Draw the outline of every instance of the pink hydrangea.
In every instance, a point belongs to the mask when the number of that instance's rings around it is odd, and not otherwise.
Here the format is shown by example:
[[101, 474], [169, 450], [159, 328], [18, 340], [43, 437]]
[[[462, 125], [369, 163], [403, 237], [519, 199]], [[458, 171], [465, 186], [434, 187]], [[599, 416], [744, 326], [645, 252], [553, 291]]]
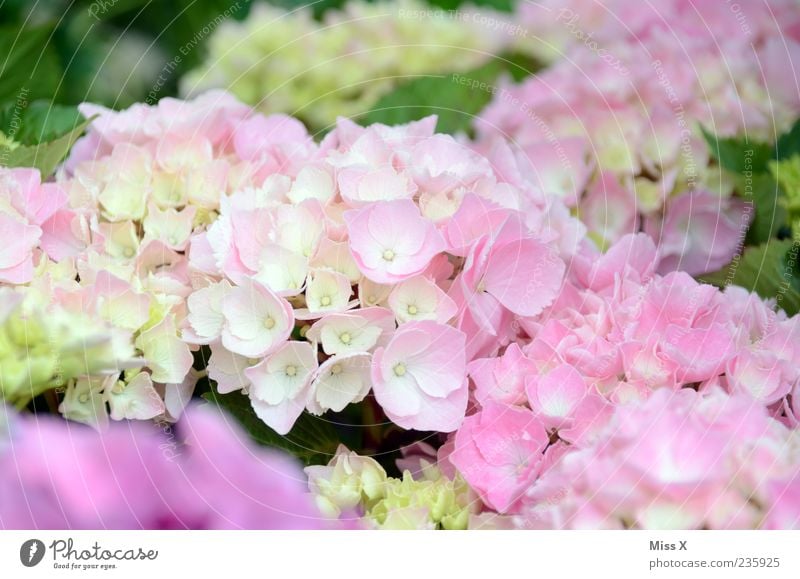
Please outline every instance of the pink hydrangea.
[[34, 275], [34, 267], [42, 252], [57, 261], [74, 256], [73, 245], [79, 245], [72, 232], [73, 215], [67, 208], [67, 195], [63, 188], [53, 183], [42, 183], [39, 171], [35, 169], [12, 169], [0, 168], [0, 234], [5, 241], [0, 251], [0, 283], [21, 284], [30, 282]]
[[345, 215], [352, 252], [359, 267], [369, 279], [377, 283], [392, 284], [408, 279], [424, 271], [430, 262], [445, 247], [441, 237], [433, 224], [421, 216], [418, 207], [410, 200], [397, 200], [373, 204]]
[[[516, 315], [532, 319], [554, 301], [566, 273], [566, 260], [573, 248], [562, 242], [565, 230], [580, 231], [558, 200], [540, 200], [533, 185], [518, 172], [512, 177], [494, 171], [491, 161], [450, 137], [435, 134], [433, 118], [398, 127], [375, 125], [364, 128], [344, 120], [318, 146], [287, 118], [255, 116], [234, 127], [235, 151], [247, 168], [237, 189], [217, 200], [219, 214], [212, 223], [194, 230], [188, 241], [189, 267], [192, 284], [182, 325], [183, 339], [193, 346], [208, 345], [212, 351], [209, 372], [223, 391], [245, 390], [257, 414], [278, 432], [288, 432], [303, 409], [315, 414], [341, 411], [372, 393], [390, 420], [407, 429], [455, 431], [466, 413], [468, 391], [465, 364], [477, 354], [494, 355], [504, 344], [507, 323]], [[303, 358], [319, 363], [307, 377], [275, 380], [274, 360], [303, 350]], [[561, 229], [549, 228], [550, 212], [559, 212]], [[505, 161], [505, 169], [513, 176], [515, 159]]]
[[[563, 63], [515, 89], [553, 132], [495, 102], [486, 112], [517, 141], [510, 145], [482, 126], [478, 144], [435, 133], [435, 117], [395, 127], [339, 121], [319, 144], [291, 116], [260, 116], [221, 92], [117, 112], [85, 105], [84, 112], [99, 115], [52, 184], [42, 184], [35, 170], [6, 170], [0, 173], [0, 226], [9, 241], [0, 252], [0, 281], [41, 310], [79, 313], [109, 330], [112, 358], [99, 369], [69, 380], [58, 400], [63, 417], [106, 431], [104, 440], [71, 426], [36, 425], [55, 440], [65, 428], [86, 448], [64, 453], [78, 469], [57, 468], [58, 495], [44, 482], [42, 524], [127, 527], [302, 527], [307, 523], [270, 513], [285, 494], [301, 516], [315, 516], [294, 493], [293, 466], [238, 443], [220, 423], [190, 405], [197, 381], [207, 377], [222, 396], [242, 396], [265, 426], [288, 436], [302, 413], [351, 415], [350, 405], [363, 404], [377, 421], [440, 434], [441, 448], [424, 451], [448, 480], [478, 492], [486, 516], [518, 514], [526, 526], [792, 526], [798, 461], [792, 431], [800, 422], [800, 322], [739, 287], [718, 290], [689, 276], [722, 266], [746, 229], [750, 215], [728, 192], [710, 189], [706, 173], [691, 183], [684, 145], [706, 171], [710, 166], [704, 143], [676, 129], [670, 103], [652, 81], [653, 68], [630, 43], [619, 43], [633, 86], [620, 83], [578, 47], [572, 63], [591, 72], [583, 82]], [[691, 73], [684, 74], [660, 25], [642, 8], [630, 26], [673, 80], [688, 118], [701, 121], [737, 103], [747, 122], [758, 118], [762, 105], [726, 91], [698, 104]], [[134, 424], [125, 437], [109, 419], [178, 423], [181, 456], [170, 462], [151, 456], [164, 437]], [[712, 48], [686, 24], [687, 52], [698, 58], [699, 72], [716, 70], [721, 54], [740, 55], [741, 45]], [[38, 489], [44, 456], [34, 448], [22, 474]], [[29, 525], [32, 515], [0, 501], [0, 518]], [[98, 450], [113, 449], [110, 467], [87, 468]], [[89, 489], [71, 483], [82, 468], [99, 478]], [[194, 494], [174, 491], [177, 475], [196, 482]], [[121, 468], [133, 474], [120, 490], [107, 482]], [[12, 478], [2, 495], [20, 502], [23, 488]], [[719, 132], [736, 133], [742, 126], [728, 115]], [[746, 85], [750, 61], [732, 60]], [[686, 6], [669, 2], [664, 14], [685, 14]], [[139, 444], [148, 457], [128, 457], [129, 444]], [[79, 327], [64, 333], [86, 348]], [[114, 509], [128, 495], [141, 507]], [[757, 51], [769, 26], [759, 20]], [[69, 508], [55, 511], [61, 493]], [[156, 501], [150, 489], [167, 489]]]
[[525, 158], [518, 167], [548, 195], [561, 197], [582, 218], [597, 246], [606, 247], [625, 234], [645, 230], [661, 243], [663, 273], [679, 268], [695, 275], [718, 269], [734, 256], [752, 214], [731, 198], [732, 187], [710, 155], [698, 125], [723, 136], [746, 135], [748, 139], [772, 140], [800, 114], [796, 86], [780, 72], [792, 68], [792, 61], [800, 52], [800, 19], [792, 0], [735, 7], [675, 0], [633, 6], [623, 0], [599, 3], [583, 0], [519, 4], [516, 15], [534, 40], [524, 43], [552, 65], [517, 85], [502, 84], [476, 122], [479, 151], [494, 149], [500, 139], [509, 139], [515, 154]]
[[645, 402], [618, 406], [595, 443], [565, 455], [530, 488], [518, 524], [523, 527], [548, 528], [749, 528], [761, 527], [796, 528], [800, 525], [794, 489], [799, 482], [798, 447], [792, 440], [795, 434], [770, 417], [764, 408], [750, 398], [737, 395], [730, 396], [717, 389], [704, 393], [686, 389], [674, 393], [667, 389], [661, 389]]
[[385, 348], [379, 348], [375, 351], [372, 362], [372, 378], [375, 397], [383, 409], [394, 422], [406, 428], [449, 432], [458, 428], [465, 414], [467, 402], [467, 394], [465, 348], [465, 335], [452, 327], [428, 321], [406, 323], [397, 330]]
[[490, 401], [481, 411], [467, 418], [455, 435], [454, 448], [449, 458], [472, 488], [476, 490], [487, 505], [498, 512], [503, 513], [509, 512], [537, 477], [543, 462], [544, 451], [548, 444], [548, 436], [544, 426], [531, 411]]
[[277, 452], [254, 447], [229, 419], [211, 410], [192, 408], [176, 427], [167, 426], [165, 431], [143, 424], [113, 427], [102, 436], [87, 428], [52, 418], [14, 418], [0, 434], [0, 462], [4, 475], [0, 481], [0, 520], [4, 529], [232, 529], [312, 529], [326, 526], [305, 489], [305, 475], [294, 460]]

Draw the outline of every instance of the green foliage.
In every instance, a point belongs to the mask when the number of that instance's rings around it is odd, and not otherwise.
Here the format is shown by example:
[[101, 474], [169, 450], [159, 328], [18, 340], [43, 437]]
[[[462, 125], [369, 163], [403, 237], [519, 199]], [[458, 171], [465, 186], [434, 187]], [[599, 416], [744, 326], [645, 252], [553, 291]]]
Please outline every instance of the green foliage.
[[58, 59], [51, 41], [55, 26], [49, 22], [45, 24], [21, 26], [9, 25], [0, 26], [0, 80], [0, 102], [26, 100], [37, 98], [51, 98], [56, 94], [60, 78]]
[[[433, 8], [437, 8], [445, 10], [454, 10], [465, 4], [506, 12], [510, 12], [513, 8], [514, 4], [514, 0], [427, 0], [429, 5]], [[345, 5], [346, 0], [269, 0], [269, 3], [290, 10], [296, 9], [310, 4], [316, 18], [322, 17], [327, 10], [334, 9], [338, 9]], [[366, 0], [372, 2], [376, 2], [381, 0]]]
[[[176, 0], [167, 2], [148, 0], [7, 0], [0, 3], [0, 91], [0, 101], [45, 99], [70, 104], [89, 101], [119, 108], [144, 100], [162, 74], [157, 98], [176, 95], [177, 78], [202, 58], [205, 44], [213, 31], [224, 19], [245, 18], [252, 0]], [[178, 56], [181, 61], [165, 73], [165, 66]]]
[[716, 136], [703, 127], [700, 128], [712, 154], [722, 168], [740, 175], [746, 171], [765, 172], [769, 161], [774, 158], [774, 147], [769, 144], [750, 140], [745, 137], [732, 137], [724, 138]]
[[798, 265], [798, 251], [800, 244], [789, 240], [772, 240], [762, 245], [746, 248], [742, 255], [737, 257], [728, 265], [719, 271], [702, 276], [700, 280], [722, 288], [728, 285], [737, 285], [754, 292], [763, 298], [775, 299], [778, 305], [790, 315], [800, 312], [800, 269]]
[[785, 191], [775, 178], [774, 170], [770, 170], [775, 161], [781, 161], [800, 153], [800, 119], [790, 130], [779, 137], [775, 145], [751, 140], [743, 136], [723, 138], [715, 136], [702, 126], [701, 129], [712, 155], [717, 161], [720, 167], [729, 172], [735, 183], [735, 189], [741, 198], [754, 204], [754, 216], [745, 241], [748, 246], [762, 244], [786, 231], [789, 224]]
[[337, 433], [329, 421], [322, 417], [316, 417], [304, 412], [287, 435], [281, 436], [261, 421], [255, 413], [247, 396], [239, 392], [220, 395], [212, 384], [211, 390], [201, 396], [206, 400], [221, 407], [232, 415], [256, 443], [265, 446], [278, 448], [288, 452], [300, 459], [307, 465], [316, 464], [326, 464], [335, 453], [339, 440]]
[[0, 107], [0, 131], [15, 141], [24, 145], [34, 145], [52, 140], [67, 133], [77, 126], [82, 120], [82, 116], [76, 107], [51, 104], [49, 101], [40, 100], [29, 103], [13, 101], [9, 102], [4, 106]]
[[786, 159], [794, 155], [800, 154], [800, 119], [798, 119], [793, 126], [791, 130], [783, 134], [778, 138], [775, 150], [775, 159], [780, 160]]
[[9, 167], [33, 167], [39, 169], [44, 179], [53, 174], [60, 163], [67, 155], [73, 145], [83, 132], [91, 119], [82, 122], [64, 134], [53, 140], [34, 145], [24, 145], [13, 147], [6, 145], [0, 146], [0, 164]]
[[468, 132], [476, 116], [500, 89], [499, 81], [504, 73], [517, 80], [533, 73], [541, 66], [537, 63], [516, 54], [506, 57], [499, 57], [474, 70], [462, 73], [421, 77], [405, 83], [380, 99], [369, 113], [358, 121], [367, 124], [375, 123], [394, 124], [407, 123], [434, 114], [439, 116], [437, 131], [447, 133]]
[[778, 184], [772, 175], [767, 173], [755, 173], [750, 177], [735, 175], [736, 189], [745, 200], [752, 201], [755, 211], [745, 241], [747, 246], [758, 245], [776, 237], [787, 222], [787, 213], [784, 205], [781, 201], [782, 192]]

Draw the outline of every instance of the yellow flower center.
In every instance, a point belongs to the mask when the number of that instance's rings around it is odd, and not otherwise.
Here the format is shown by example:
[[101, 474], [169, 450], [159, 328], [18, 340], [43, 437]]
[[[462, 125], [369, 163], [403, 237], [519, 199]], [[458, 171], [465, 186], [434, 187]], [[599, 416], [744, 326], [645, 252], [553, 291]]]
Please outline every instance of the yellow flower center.
[[351, 335], [346, 332], [340, 335], [340, 341], [345, 344], [349, 344], [351, 341]]
[[408, 306], [407, 311], [409, 315], [416, 315], [418, 312], [418, 310], [416, 306], [412, 304]]
[[382, 256], [385, 261], [391, 262], [395, 258], [395, 254], [391, 249], [387, 249], [383, 252]]
[[296, 376], [297, 372], [297, 370], [296, 366], [292, 365], [288, 365], [285, 369], [285, 373], [287, 377], [292, 377]]
[[331, 300], [330, 296], [323, 296], [320, 300], [320, 302], [323, 307], [327, 307], [331, 304]]
[[336, 364], [332, 366], [330, 373], [335, 376], [340, 374], [342, 372], [342, 368], [340, 364]]
[[406, 371], [406, 366], [402, 363], [397, 363], [393, 369], [395, 375], [399, 377], [401, 377], [405, 375]]
[[264, 323], [264, 327], [268, 329], [271, 329], [275, 327], [275, 320], [270, 316], [265, 319]]

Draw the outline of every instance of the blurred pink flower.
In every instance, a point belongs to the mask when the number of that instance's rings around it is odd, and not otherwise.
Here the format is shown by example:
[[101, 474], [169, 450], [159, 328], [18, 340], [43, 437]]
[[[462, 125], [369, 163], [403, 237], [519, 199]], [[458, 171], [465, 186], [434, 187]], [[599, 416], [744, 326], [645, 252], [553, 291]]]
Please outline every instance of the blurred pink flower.
[[305, 474], [295, 460], [277, 451], [253, 446], [232, 419], [207, 408], [190, 408], [177, 426], [137, 423], [114, 425], [102, 435], [86, 427], [53, 418], [13, 416], [0, 435], [0, 464], [4, 475], [0, 480], [0, 526], [6, 529], [309, 529], [331, 526], [323, 522], [306, 490]]

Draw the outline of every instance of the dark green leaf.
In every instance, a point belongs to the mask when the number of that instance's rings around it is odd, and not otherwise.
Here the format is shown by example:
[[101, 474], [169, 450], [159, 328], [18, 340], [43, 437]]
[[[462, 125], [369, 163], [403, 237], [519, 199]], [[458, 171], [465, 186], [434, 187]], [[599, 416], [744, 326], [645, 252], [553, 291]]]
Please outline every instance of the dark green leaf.
[[788, 240], [779, 241], [772, 240], [762, 245], [746, 248], [742, 256], [737, 256], [729, 265], [719, 271], [702, 276], [700, 280], [720, 287], [731, 285], [738, 285], [755, 292], [763, 298], [771, 298], [776, 300], [778, 305], [790, 315], [800, 312], [800, 283], [798, 279], [798, 244]]
[[92, 119], [84, 121], [67, 133], [52, 141], [33, 146], [19, 146], [14, 149], [0, 145], [0, 165], [11, 167], [33, 167], [39, 169], [44, 179], [53, 174], [60, 163], [67, 155], [72, 146]]
[[790, 246], [784, 255], [782, 263], [784, 277], [788, 277], [791, 286], [795, 293], [800, 293], [800, 242], [795, 240]]
[[714, 135], [701, 126], [701, 130], [713, 156], [722, 167], [734, 173], [743, 174], [748, 171], [756, 173], [768, 171], [768, 163], [773, 157], [773, 148], [770, 144], [749, 140], [744, 137], [732, 137], [724, 138]]
[[307, 465], [314, 464], [326, 464], [333, 456], [339, 443], [337, 434], [331, 423], [322, 417], [316, 417], [304, 412], [287, 435], [279, 435], [258, 418], [251, 405], [249, 397], [239, 392], [220, 394], [216, 391], [216, 386], [212, 384], [211, 391], [201, 395], [204, 399], [219, 406], [230, 413], [238, 421], [253, 440], [259, 444], [284, 450], [299, 458]]
[[[458, 8], [463, 5], [468, 5], [473, 9], [477, 7], [496, 10], [506, 12], [510, 12], [514, 6], [514, 0], [428, 0], [429, 5], [434, 9], [453, 10]], [[293, 10], [306, 5], [310, 5], [316, 18], [323, 16], [326, 11], [333, 9], [340, 9], [346, 4], [346, 0], [270, 0], [270, 4], [276, 5], [288, 10]]]
[[513, 0], [429, 0], [431, 5], [447, 10], [452, 10], [460, 7], [463, 5], [468, 5], [474, 9], [474, 6], [501, 11], [510, 12], [514, 6]]
[[77, 107], [58, 105], [53, 104], [49, 101], [40, 100], [29, 103], [24, 107], [13, 101], [0, 108], [0, 131], [15, 141], [25, 145], [35, 145], [52, 140], [65, 134], [77, 126], [82, 119]]
[[778, 202], [782, 193], [777, 183], [771, 174], [763, 173], [746, 177], [739, 175], [734, 176], [736, 183], [735, 188], [740, 198], [752, 204], [750, 208], [755, 212], [747, 234], [746, 245], [759, 245], [774, 237], [787, 220], [787, 211], [783, 204]]
[[529, 75], [538, 68], [538, 64], [521, 57], [497, 58], [478, 69], [466, 72], [417, 78], [405, 83], [380, 99], [360, 121], [366, 124], [378, 122], [386, 124], [397, 124], [406, 123], [435, 114], [439, 117], [437, 128], [438, 132], [451, 133], [469, 130], [476, 116], [501, 89], [498, 83], [500, 75], [506, 72], [516, 79]]
[[790, 131], [781, 135], [778, 140], [775, 149], [775, 157], [780, 160], [788, 158], [793, 155], [800, 154], [800, 118], [795, 123]]

